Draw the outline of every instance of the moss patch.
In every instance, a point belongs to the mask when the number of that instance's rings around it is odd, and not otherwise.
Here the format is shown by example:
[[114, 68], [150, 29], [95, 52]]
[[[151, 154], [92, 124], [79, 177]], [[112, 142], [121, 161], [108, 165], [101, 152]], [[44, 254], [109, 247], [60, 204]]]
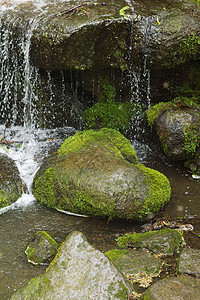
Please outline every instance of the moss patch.
[[141, 164], [139, 164], [138, 167], [145, 175], [145, 179], [147, 182], [148, 187], [149, 185], [149, 197], [146, 198], [144, 203], [143, 208], [140, 212], [141, 216], [141, 220], [142, 219], [150, 213], [154, 213], [156, 214], [164, 205], [166, 203], [169, 201], [171, 193], [171, 189], [169, 181], [163, 174], [155, 170], [148, 168]]
[[93, 142], [98, 143], [108, 149], [113, 151], [118, 158], [127, 159], [133, 162], [133, 163], [137, 163], [137, 158], [136, 153], [129, 141], [125, 138], [122, 134], [115, 130], [104, 128], [100, 129], [102, 130], [97, 131], [91, 130], [79, 132], [65, 140], [65, 141], [62, 145], [58, 151], [58, 156], [66, 155], [71, 152], [80, 152], [84, 147]]

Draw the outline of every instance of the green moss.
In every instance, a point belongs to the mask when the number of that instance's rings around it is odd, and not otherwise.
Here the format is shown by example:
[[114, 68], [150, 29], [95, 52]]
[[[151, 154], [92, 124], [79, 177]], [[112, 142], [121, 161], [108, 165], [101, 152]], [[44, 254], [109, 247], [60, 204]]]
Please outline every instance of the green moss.
[[176, 98], [169, 102], [161, 102], [153, 106], [146, 111], [146, 115], [148, 124], [152, 129], [155, 120], [160, 114], [166, 110], [182, 108], [183, 107], [187, 107], [200, 109], [200, 97], [193, 97], [189, 98], [185, 97], [176, 97]]
[[103, 102], [106, 103], [104, 102], [110, 103], [114, 102], [116, 95], [116, 90], [114, 86], [110, 84], [108, 80], [104, 79], [105, 80], [101, 79], [100, 81], [100, 85], [102, 89], [102, 90], [99, 94], [99, 102]]
[[[160, 251], [156, 251], [156, 248], [162, 247], [162, 250], [166, 250], [165, 254], [174, 254], [174, 252], [179, 250], [181, 242], [182, 242], [182, 238], [181, 234], [177, 231], [173, 229], [167, 228], [169, 229], [162, 229], [157, 231], [153, 231], [142, 233], [125, 234], [117, 239], [117, 243], [120, 248], [127, 248], [129, 244], [133, 247], [139, 248], [144, 246], [155, 253]], [[164, 245], [160, 245], [161, 242], [162, 244], [164, 239], [166, 245], [166, 249]]]
[[45, 173], [34, 182], [34, 195], [38, 201], [42, 204], [44, 204], [50, 207], [56, 207], [56, 199], [54, 191], [55, 175], [55, 169], [52, 167], [51, 167], [45, 171]]
[[184, 146], [187, 154], [192, 155], [194, 155], [196, 152], [196, 150], [199, 146], [200, 141], [199, 130], [199, 126], [186, 126], [184, 134]]
[[107, 128], [111, 128], [125, 132], [129, 127], [136, 114], [138, 114], [138, 111], [141, 111], [141, 106], [140, 108], [137, 104], [123, 103], [104, 103], [98, 102], [92, 107], [85, 110], [83, 114], [83, 118], [84, 128], [87, 129], [97, 129], [105, 127]]
[[75, 212], [93, 216], [97, 216], [109, 218], [109, 221], [113, 216], [114, 218], [115, 210], [115, 200], [113, 199], [109, 199], [106, 203], [102, 201], [96, 200], [96, 197], [91, 194], [93, 193], [88, 193], [80, 192], [75, 194], [77, 195], [74, 197], [73, 206], [73, 212]]
[[145, 180], [149, 189], [148, 193], [149, 195], [145, 200], [144, 205], [143, 203], [143, 208], [140, 212], [140, 218], [142, 219], [146, 216], [151, 213], [156, 214], [164, 205], [166, 203], [169, 201], [171, 193], [171, 189], [169, 181], [166, 177], [166, 176], [159, 172], [155, 170], [148, 168], [141, 164], [138, 164], [138, 168], [145, 174]]
[[5, 207], [11, 204], [11, 203], [8, 198], [5, 191], [4, 190], [0, 190], [0, 208]]
[[105, 252], [105, 254], [110, 260], [114, 262], [114, 261], [119, 260], [123, 258], [128, 254], [128, 250], [126, 249], [121, 250], [117, 249], [113, 249], [115, 250], [112, 250]]
[[90, 130], [79, 132], [65, 140], [64, 142], [58, 151], [58, 156], [66, 155], [71, 152], [79, 152], [90, 143], [98, 143], [111, 150], [115, 153], [116, 157], [129, 160], [137, 164], [137, 158], [136, 153], [130, 143], [122, 134], [117, 131], [112, 129], [103, 128], [98, 131]]
[[179, 44], [178, 48], [170, 51], [170, 56], [169, 60], [164, 62], [163, 65], [169, 68], [176, 66], [174, 65], [179, 65], [191, 60], [196, 60], [200, 58], [200, 37], [194, 33], [190, 35], [183, 41], [183, 42]]

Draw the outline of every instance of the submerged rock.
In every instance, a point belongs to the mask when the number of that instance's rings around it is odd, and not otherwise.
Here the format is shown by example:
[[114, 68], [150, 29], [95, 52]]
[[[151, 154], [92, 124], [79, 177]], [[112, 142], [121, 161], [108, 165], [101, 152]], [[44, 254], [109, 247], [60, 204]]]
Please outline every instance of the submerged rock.
[[139, 286], [144, 287], [148, 287], [152, 282], [153, 278], [158, 276], [162, 270], [163, 261], [159, 258], [152, 254], [148, 251], [143, 249], [138, 250], [134, 249], [124, 249], [122, 250], [118, 249], [110, 250], [105, 253], [112, 261], [117, 268], [130, 280], [135, 283], [139, 283]]
[[58, 253], [53, 261], [50, 265], [45, 274], [35, 278], [26, 286], [11, 297], [12, 300], [17, 299], [25, 300], [48, 299], [72, 299], [76, 300], [83, 299], [96, 299], [103, 300], [107, 299], [120, 300], [127, 299], [127, 294], [131, 292], [130, 284], [114, 266], [106, 256], [98, 250], [94, 249], [86, 240], [82, 233], [78, 232], [74, 232], [67, 237], [67, 238], [60, 248]]
[[157, 171], [147, 168], [143, 165], [138, 163], [135, 151], [128, 140], [116, 130], [103, 128], [99, 131], [90, 130], [77, 133], [65, 141], [59, 150], [56, 158], [48, 169], [41, 168], [34, 178], [33, 192], [35, 197], [41, 203], [56, 208], [86, 215], [117, 219], [140, 220], [153, 217], [157, 213], [170, 198], [170, 185], [168, 179], [162, 174]]
[[0, 155], [0, 208], [10, 205], [16, 201], [22, 194], [23, 188], [23, 184], [21, 178], [20, 178], [18, 170], [13, 160], [12, 160], [5, 155], [1, 154]]
[[158, 300], [163, 299], [161, 300], [178, 299], [188, 299], [195, 300], [199, 298], [200, 292], [200, 279], [191, 277], [187, 275], [183, 275], [176, 277], [172, 277], [166, 278], [157, 282], [154, 284], [149, 288], [147, 290], [140, 298], [140, 300]]
[[25, 252], [27, 256], [27, 258], [30, 263], [37, 264], [45, 264], [50, 262], [56, 254], [57, 253], [58, 245], [57, 243], [47, 232], [43, 231], [38, 231], [35, 235], [34, 239], [33, 240], [28, 246]]
[[181, 253], [181, 254], [179, 258], [178, 270], [180, 273], [184, 273], [192, 275], [200, 275], [200, 251], [199, 249], [185, 248]]
[[132, 247], [141, 248], [145, 248], [153, 252], [154, 253], [159, 253], [167, 255], [172, 255], [175, 253], [180, 251], [181, 244], [182, 242], [182, 238], [181, 234], [177, 230], [171, 229], [161, 229], [161, 230], [142, 233], [125, 234], [121, 237], [118, 238], [118, 246], [121, 248]]

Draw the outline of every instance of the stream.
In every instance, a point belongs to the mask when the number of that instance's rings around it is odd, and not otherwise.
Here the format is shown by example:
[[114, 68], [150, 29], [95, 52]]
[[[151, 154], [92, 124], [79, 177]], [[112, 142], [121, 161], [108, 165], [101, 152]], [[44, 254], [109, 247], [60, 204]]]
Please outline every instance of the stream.
[[[83, 232], [91, 244], [102, 251], [107, 251], [116, 247], [116, 238], [126, 233], [136, 231], [140, 233], [143, 229], [143, 224], [136, 224], [132, 222], [110, 221], [74, 215], [57, 211], [40, 205], [35, 199], [31, 190], [33, 179], [43, 160], [50, 153], [57, 150], [64, 140], [75, 133], [76, 129], [65, 124], [61, 127], [54, 126], [50, 129], [43, 130], [34, 122], [38, 112], [36, 108], [37, 96], [34, 90], [34, 83], [42, 81], [38, 74], [38, 70], [30, 65], [29, 58], [30, 42], [33, 30], [38, 25], [35, 20], [30, 23], [29, 29], [20, 40], [18, 44], [19, 57], [13, 51], [12, 35], [9, 30], [4, 28], [0, 34], [0, 87], [1, 99], [0, 108], [1, 114], [0, 137], [4, 132], [4, 138], [8, 141], [14, 141], [13, 145], [0, 145], [0, 152], [14, 160], [20, 175], [27, 189], [20, 198], [11, 206], [0, 209], [0, 300], [9, 299], [13, 292], [24, 286], [33, 278], [44, 272], [47, 266], [35, 266], [28, 263], [25, 253], [26, 248], [37, 231], [45, 229], [58, 243], [62, 243], [70, 232], [77, 230]], [[131, 141], [140, 162], [165, 174], [170, 181], [172, 189], [171, 199], [160, 214], [158, 220], [177, 221], [183, 224], [193, 224], [193, 232], [185, 232], [184, 237], [189, 246], [200, 249], [200, 201], [200, 179], [192, 178], [192, 174], [180, 165], [173, 164], [164, 157], [161, 152], [153, 142], [148, 143], [137, 139]], [[11, 1], [0, 1], [1, 6], [0, 13], [10, 10], [14, 10], [18, 4], [26, 2], [25, 0]], [[150, 102], [149, 74], [145, 64], [143, 78], [147, 84], [142, 87], [146, 89], [145, 95], [149, 106]], [[56, 1], [34, 1], [35, 10], [44, 13], [46, 3], [51, 2], [52, 8], [56, 7]], [[22, 92], [22, 107], [11, 93], [17, 97], [20, 88]], [[133, 93], [136, 85], [137, 76], [133, 73], [131, 78], [134, 82]], [[53, 100], [55, 100], [54, 90], [49, 88]], [[18, 86], [17, 80], [20, 75], [22, 86]], [[66, 86], [63, 86], [63, 99], [65, 99]], [[50, 82], [51, 73], [49, 71], [48, 76]], [[9, 118], [9, 127], [5, 122]], [[23, 62], [19, 61], [23, 56]], [[153, 220], [150, 224], [157, 221]]]

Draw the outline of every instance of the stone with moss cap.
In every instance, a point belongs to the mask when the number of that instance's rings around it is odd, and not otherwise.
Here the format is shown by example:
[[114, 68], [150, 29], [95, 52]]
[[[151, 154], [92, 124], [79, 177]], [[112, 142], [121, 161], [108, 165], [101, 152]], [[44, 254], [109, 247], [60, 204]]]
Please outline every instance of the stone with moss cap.
[[33, 191], [36, 198], [41, 203], [52, 207], [76, 213], [113, 219], [143, 220], [147, 218], [152, 218], [163, 206], [170, 199], [170, 185], [168, 179], [162, 174], [157, 171], [147, 168], [138, 162], [135, 151], [128, 140], [116, 130], [104, 128], [98, 131], [90, 130], [77, 133], [66, 140], [57, 152], [57, 158], [47, 170], [39, 171], [34, 180]]
[[59, 249], [58, 253], [44, 274], [31, 280], [29, 284], [12, 296], [11, 299], [31, 300], [42, 299], [71, 299], [75, 300], [84, 299], [108, 299], [123, 300], [127, 299], [127, 294], [131, 293], [131, 286], [124, 276], [120, 273], [103, 253], [93, 248], [87, 241], [83, 234], [75, 231], [70, 234]]
[[47, 232], [43, 231], [38, 231], [35, 235], [34, 239], [33, 240], [28, 246], [25, 252], [27, 256], [27, 258], [30, 263], [37, 264], [45, 264], [50, 262], [56, 254], [57, 253], [58, 245], [57, 243]]
[[194, 97], [190, 98], [182, 97], [176, 97], [173, 101], [167, 102], [162, 102], [148, 109], [146, 114], [147, 116], [148, 123], [151, 128], [155, 128], [163, 149], [163, 150], [167, 156], [176, 160], [182, 160], [184, 161], [193, 159], [194, 160], [199, 159], [200, 141], [200, 105], [199, 103], [200, 97]]
[[180, 251], [180, 249], [182, 241], [182, 237], [181, 233], [176, 230], [172, 229], [162, 229], [162, 230], [146, 232], [147, 233], [140, 233], [126, 234], [121, 237], [118, 238], [118, 246], [121, 248], [125, 248], [129, 246], [132, 247], [141, 248], [145, 248], [153, 252], [154, 253], [160, 253], [168, 255], [172, 255], [175, 253]]

